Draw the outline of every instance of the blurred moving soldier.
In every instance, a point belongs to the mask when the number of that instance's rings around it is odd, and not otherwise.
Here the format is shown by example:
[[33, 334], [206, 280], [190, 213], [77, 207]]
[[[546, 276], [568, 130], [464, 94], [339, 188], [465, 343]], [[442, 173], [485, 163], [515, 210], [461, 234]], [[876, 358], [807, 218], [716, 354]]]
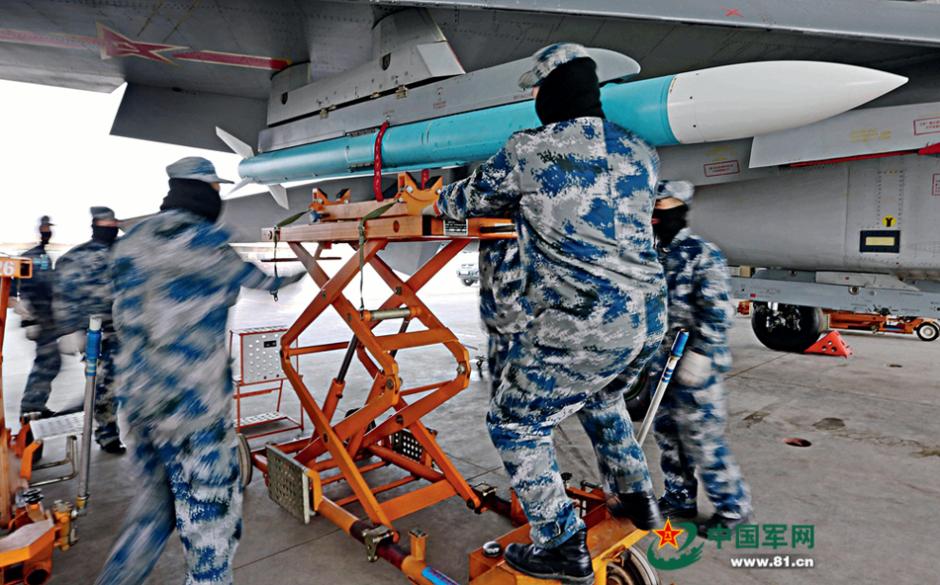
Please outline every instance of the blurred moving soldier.
[[114, 320], [123, 345], [118, 357], [119, 401], [129, 423], [135, 455], [141, 469], [140, 489], [96, 585], [138, 585], [144, 583], [175, 527], [179, 529], [187, 564], [187, 585], [232, 585], [232, 562], [242, 526], [241, 493], [232, 408], [233, 384], [225, 341], [228, 310], [237, 300], [240, 287], [273, 290], [301, 279], [303, 274], [280, 278], [270, 276], [240, 258], [229, 244], [231, 234], [216, 222], [223, 208], [218, 183], [232, 182], [219, 178], [210, 160], [189, 156], [167, 167], [170, 189], [158, 214], [135, 225], [115, 246], [112, 263], [115, 295]]
[[71, 249], [58, 260], [56, 273], [54, 307], [58, 335], [64, 337], [61, 348], [67, 353], [77, 353], [84, 350], [84, 335], [92, 315], [102, 316], [102, 341], [96, 381], [94, 413], [96, 424], [95, 439], [103, 451], [113, 454], [122, 454], [127, 450], [120, 439], [114, 395], [114, 356], [118, 350], [119, 342], [114, 332], [111, 314], [113, 298], [109, 262], [112, 247], [118, 235], [118, 224], [113, 210], [107, 207], [92, 207], [92, 239]]
[[41, 243], [22, 254], [33, 261], [33, 278], [19, 281], [20, 300], [15, 311], [23, 317], [22, 325], [26, 328], [27, 338], [36, 342], [36, 351], [35, 360], [27, 381], [20, 407], [21, 416], [30, 413], [36, 413], [41, 419], [57, 415], [45, 406], [51, 393], [51, 385], [60, 370], [61, 359], [57, 342], [57, 334], [52, 306], [54, 281], [55, 275], [53, 262], [46, 250], [46, 245], [51, 241], [53, 225], [49, 216], [45, 215], [40, 218], [39, 233]]
[[[705, 536], [712, 528], [728, 528], [749, 521], [751, 510], [750, 492], [732, 455], [726, 439], [727, 408], [722, 375], [731, 368], [731, 356], [727, 343], [727, 332], [732, 324], [733, 310], [730, 299], [728, 270], [724, 256], [717, 247], [690, 232], [686, 220], [695, 186], [685, 181], [662, 181], [658, 187], [653, 224], [660, 259], [664, 266], [668, 290], [668, 339], [682, 327], [690, 332], [688, 344], [657, 414], [653, 429], [661, 452], [661, 464], [665, 480], [665, 492], [659, 503], [664, 516], [675, 518], [695, 518], [698, 512], [696, 502], [697, 490], [696, 469], [700, 471], [706, 494], [716, 509], [714, 515], [699, 527], [700, 536]], [[651, 393], [659, 379], [669, 354], [670, 347], [664, 343], [652, 364]]]
[[470, 216], [514, 217], [522, 272], [519, 321], [513, 324], [499, 380], [487, 417], [488, 429], [531, 525], [532, 545], [511, 544], [504, 555], [511, 567], [530, 576], [578, 584], [594, 583], [584, 524], [564, 489], [552, 442], [552, 429], [576, 413], [593, 444], [615, 514], [630, 518], [640, 528], [658, 527], [660, 519], [644, 455], [635, 439], [622, 393], [601, 390], [628, 364], [636, 377], [663, 340], [665, 293], [661, 266], [657, 260], [650, 223], [658, 166], [656, 151], [632, 133], [604, 120], [595, 63], [581, 45], [555, 44], [536, 52], [534, 67], [519, 80], [523, 88], [535, 87], [535, 109], [544, 126], [514, 134], [502, 149], [465, 180], [446, 186], [437, 209], [457, 221]]

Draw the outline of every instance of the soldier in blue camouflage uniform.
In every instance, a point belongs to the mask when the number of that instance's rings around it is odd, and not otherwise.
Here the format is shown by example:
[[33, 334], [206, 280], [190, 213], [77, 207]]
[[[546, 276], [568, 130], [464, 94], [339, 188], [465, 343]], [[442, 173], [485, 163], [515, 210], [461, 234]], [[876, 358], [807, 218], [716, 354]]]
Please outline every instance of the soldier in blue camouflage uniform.
[[225, 343], [228, 312], [243, 287], [272, 290], [299, 280], [302, 274], [284, 278], [269, 276], [251, 264], [244, 262], [229, 245], [230, 233], [216, 222], [223, 206], [218, 191], [221, 181], [209, 160], [189, 156], [167, 167], [171, 188], [158, 214], [137, 224], [115, 247], [112, 262], [115, 295], [114, 322], [123, 344], [118, 358], [119, 402], [129, 422], [132, 445], [142, 472], [139, 492], [96, 585], [142, 585], [158, 559], [175, 526], [179, 531], [187, 562], [186, 585], [233, 584], [232, 563], [242, 526], [241, 505], [242, 497], [232, 414], [233, 384]]
[[536, 52], [534, 68], [519, 80], [523, 87], [537, 86], [535, 108], [544, 126], [514, 134], [494, 157], [482, 164], [469, 178], [444, 188], [437, 210], [457, 221], [473, 215], [515, 218], [521, 272], [519, 306], [498, 384], [487, 417], [488, 429], [531, 525], [532, 545], [509, 545], [504, 558], [515, 569], [531, 576], [578, 584], [594, 583], [584, 524], [566, 493], [556, 460], [551, 431], [566, 418], [577, 414], [592, 442], [612, 500], [612, 510], [646, 529], [658, 525], [659, 517], [643, 452], [635, 441], [622, 393], [602, 390], [628, 363], [637, 376], [662, 339], [665, 304], [662, 270], [656, 257], [650, 223], [659, 160], [654, 149], [628, 131], [604, 120], [594, 62], [580, 45], [558, 44]]
[[71, 249], [58, 260], [56, 273], [54, 307], [59, 336], [81, 335], [87, 329], [91, 315], [99, 315], [103, 318], [101, 350], [96, 381], [94, 415], [96, 423], [95, 438], [102, 450], [114, 454], [123, 454], [126, 450], [120, 439], [114, 396], [114, 356], [119, 347], [119, 340], [115, 334], [111, 318], [112, 295], [111, 278], [108, 268], [111, 250], [118, 234], [118, 223], [112, 210], [106, 207], [92, 207], [92, 239]]
[[[729, 449], [725, 434], [727, 411], [722, 375], [730, 369], [731, 357], [727, 343], [727, 332], [732, 323], [733, 312], [730, 297], [728, 273], [724, 256], [717, 247], [690, 232], [686, 225], [686, 216], [694, 187], [686, 181], [664, 181], [659, 185], [653, 219], [660, 259], [664, 266], [668, 290], [668, 325], [670, 338], [681, 328], [689, 331], [690, 336], [684, 356], [680, 362], [655, 419], [654, 434], [662, 452], [661, 464], [665, 479], [665, 493], [659, 502], [664, 516], [691, 518], [697, 517], [697, 482], [694, 471], [699, 470], [706, 493], [716, 510], [714, 515], [699, 527], [703, 537], [713, 528], [729, 528], [748, 520], [751, 512], [750, 492]], [[652, 364], [651, 384], [655, 386], [669, 356], [669, 346], [664, 343]]]
[[46, 245], [51, 241], [53, 224], [48, 216], [41, 216], [39, 229], [40, 243], [27, 251], [22, 255], [33, 260], [33, 271], [32, 278], [19, 281], [20, 305], [16, 311], [24, 316], [22, 324], [26, 329], [27, 337], [36, 342], [36, 353], [34, 363], [26, 384], [20, 407], [21, 416], [28, 413], [34, 413], [43, 419], [57, 414], [46, 407], [51, 390], [51, 385], [61, 368], [61, 359], [57, 343], [57, 337], [52, 305], [54, 280], [55, 276], [53, 262], [46, 250]]

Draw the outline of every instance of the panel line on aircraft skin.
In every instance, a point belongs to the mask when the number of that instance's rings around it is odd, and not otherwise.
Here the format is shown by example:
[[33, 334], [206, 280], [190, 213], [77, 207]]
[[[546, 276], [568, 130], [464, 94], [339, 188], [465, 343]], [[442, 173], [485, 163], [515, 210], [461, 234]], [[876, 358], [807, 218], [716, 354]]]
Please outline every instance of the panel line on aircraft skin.
[[872, 41], [939, 46], [940, 40], [934, 18], [940, 11], [937, 6], [918, 2], [880, 2], [873, 0], [791, 0], [787, 2], [769, 2], [765, 0], [736, 0], [732, 3], [700, 0], [696, 3], [685, 0], [633, 0], [629, 3], [618, 0], [582, 0], [578, 3], [540, 0], [369, 0], [370, 4], [394, 5], [456, 10], [494, 10], [629, 19], [693, 25], [717, 26], [799, 33]]
[[101, 59], [106, 60], [114, 58], [135, 57], [166, 64], [177, 65], [176, 60], [272, 71], [279, 71], [292, 64], [289, 59], [207, 50], [198, 50], [185, 46], [146, 42], [132, 39], [97, 21], [96, 25], [98, 33], [96, 37], [61, 33], [45, 33], [23, 30], [0, 28], [0, 42], [6, 43], [64, 49], [77, 50], [95, 49]]

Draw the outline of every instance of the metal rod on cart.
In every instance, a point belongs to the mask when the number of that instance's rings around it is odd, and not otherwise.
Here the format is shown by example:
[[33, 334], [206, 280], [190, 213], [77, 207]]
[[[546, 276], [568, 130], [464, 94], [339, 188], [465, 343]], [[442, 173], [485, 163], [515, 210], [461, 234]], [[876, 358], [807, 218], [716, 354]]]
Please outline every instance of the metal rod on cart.
[[90, 455], [91, 451], [92, 427], [97, 368], [102, 336], [102, 318], [97, 316], [92, 316], [89, 320], [89, 325], [86, 342], [85, 361], [85, 385], [83, 430], [81, 450], [81, 464], [79, 473], [78, 494], [76, 501], [76, 513], [80, 515], [85, 513], [89, 495]]
[[676, 366], [683, 354], [689, 335], [686, 330], [680, 330], [672, 346], [671, 353], [657, 386], [647, 413], [642, 423], [640, 431], [637, 437], [638, 444], [642, 445], [651, 428], [657, 412], [671, 379]]

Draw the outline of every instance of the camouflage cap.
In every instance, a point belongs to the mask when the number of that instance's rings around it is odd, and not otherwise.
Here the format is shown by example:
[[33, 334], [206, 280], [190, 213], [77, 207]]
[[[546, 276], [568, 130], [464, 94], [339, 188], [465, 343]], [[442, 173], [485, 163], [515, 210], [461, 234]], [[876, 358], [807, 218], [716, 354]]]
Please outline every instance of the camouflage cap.
[[216, 170], [212, 162], [207, 159], [200, 157], [185, 157], [167, 166], [166, 170], [170, 179], [186, 179], [197, 180], [209, 183], [232, 183], [233, 181], [221, 178], [217, 175]]
[[524, 73], [519, 79], [519, 86], [525, 90], [539, 85], [553, 70], [562, 65], [579, 58], [591, 58], [585, 47], [579, 44], [571, 43], [557, 43], [545, 47], [537, 51], [533, 56], [535, 63], [532, 69]]
[[111, 208], [102, 206], [95, 206], [90, 208], [90, 212], [92, 216], [93, 222], [96, 221], [102, 220], [113, 221], [117, 219], [114, 212]]
[[670, 198], [674, 198], [679, 200], [686, 204], [690, 203], [696, 188], [692, 182], [684, 180], [662, 180], [657, 184], [656, 193], [656, 200]]

